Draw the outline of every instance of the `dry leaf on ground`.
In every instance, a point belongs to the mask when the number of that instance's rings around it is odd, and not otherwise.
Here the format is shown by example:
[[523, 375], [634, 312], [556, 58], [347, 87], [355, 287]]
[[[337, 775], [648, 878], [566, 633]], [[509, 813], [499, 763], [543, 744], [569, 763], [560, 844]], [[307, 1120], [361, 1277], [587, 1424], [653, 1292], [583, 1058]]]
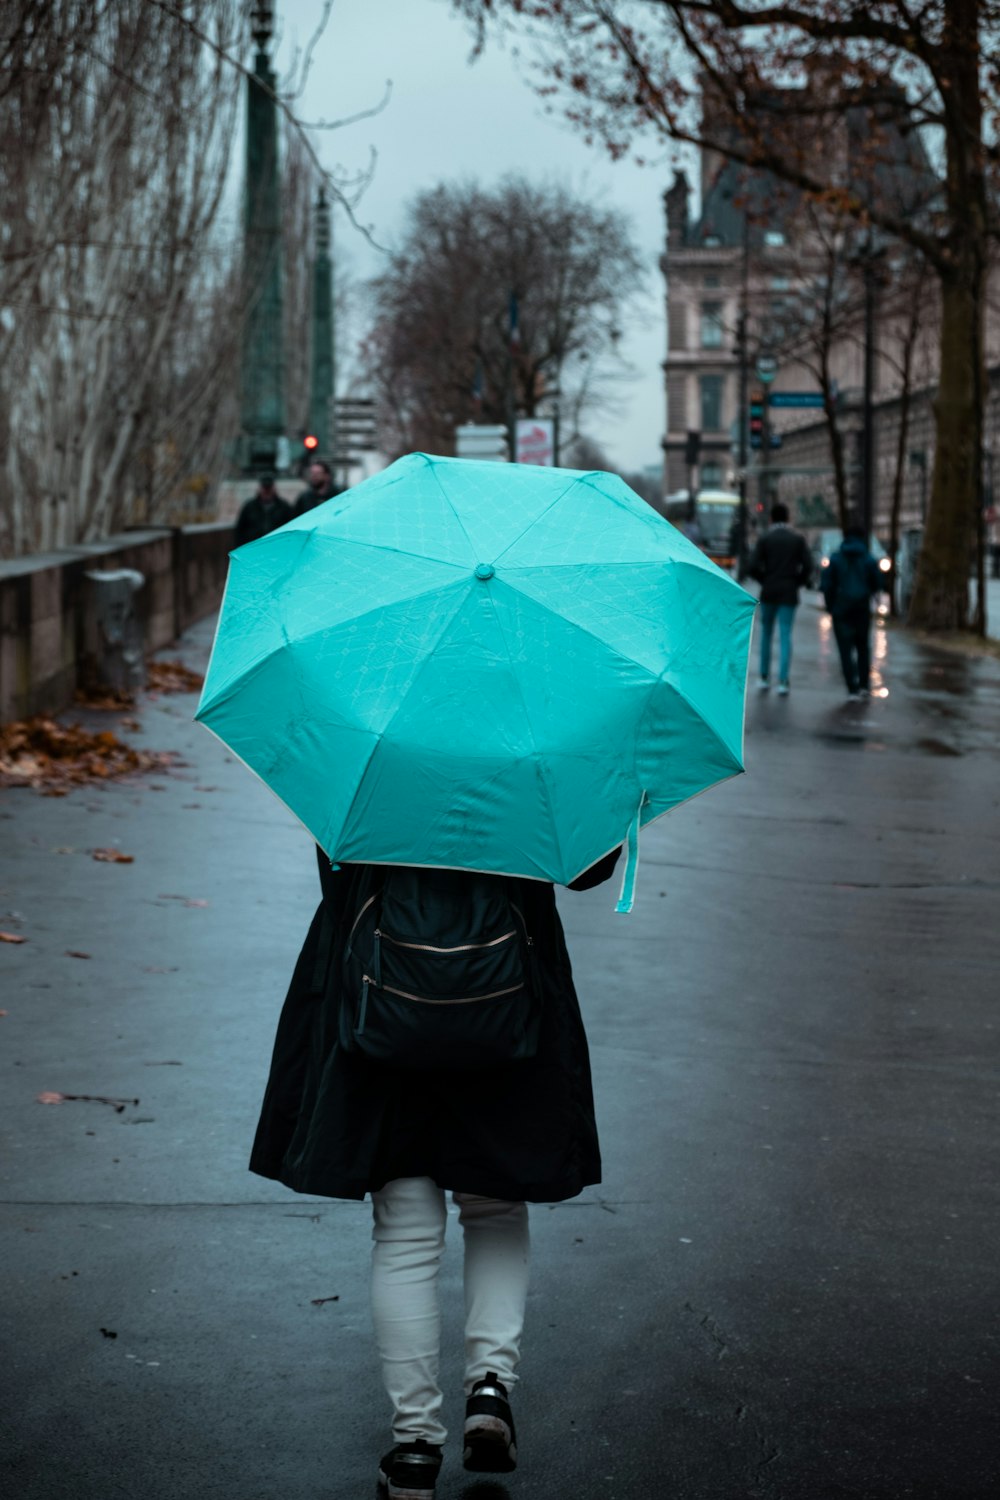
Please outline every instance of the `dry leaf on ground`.
[[0, 942], [12, 944], [21, 944], [27, 941], [24, 936], [4, 931], [0, 931]]
[[0, 726], [0, 786], [33, 786], [49, 795], [62, 795], [65, 787], [101, 781], [139, 771], [165, 771], [174, 764], [175, 757], [170, 753], [135, 750], [110, 731], [91, 732], [76, 724], [62, 724], [45, 714]]
[[129, 863], [134, 863], [134, 856], [126, 854], [115, 848], [110, 847], [93, 849], [92, 858], [100, 862]]
[[66, 950], [64, 955], [80, 959], [91, 959], [91, 954], [90, 953], [78, 950]]
[[147, 663], [147, 685], [150, 690], [157, 692], [200, 692], [204, 682], [203, 675], [190, 669], [177, 659], [170, 661], [151, 661]]

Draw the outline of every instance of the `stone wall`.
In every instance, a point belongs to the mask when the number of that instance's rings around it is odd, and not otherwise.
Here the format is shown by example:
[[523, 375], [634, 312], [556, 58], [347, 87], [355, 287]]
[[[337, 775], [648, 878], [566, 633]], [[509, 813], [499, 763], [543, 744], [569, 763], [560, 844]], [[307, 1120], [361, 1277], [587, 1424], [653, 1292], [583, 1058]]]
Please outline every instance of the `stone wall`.
[[88, 632], [86, 571], [132, 568], [146, 579], [133, 604], [142, 624], [145, 649], [150, 652], [171, 643], [188, 626], [216, 609], [221, 601], [233, 537], [232, 523], [222, 522], [171, 528], [136, 529], [93, 543], [46, 554], [0, 562], [0, 723], [42, 712], [57, 712], [66, 707], [85, 678]]

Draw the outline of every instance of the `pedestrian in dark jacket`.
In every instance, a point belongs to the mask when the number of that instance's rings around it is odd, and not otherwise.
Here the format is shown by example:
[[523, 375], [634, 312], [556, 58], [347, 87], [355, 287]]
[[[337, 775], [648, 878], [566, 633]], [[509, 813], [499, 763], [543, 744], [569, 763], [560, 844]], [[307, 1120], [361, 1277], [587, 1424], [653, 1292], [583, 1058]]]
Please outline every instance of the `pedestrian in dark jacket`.
[[292, 507], [276, 492], [274, 474], [262, 474], [259, 479], [257, 494], [246, 501], [240, 510], [235, 529], [235, 545], [238, 547], [267, 535], [292, 518]]
[[[299, 1192], [358, 1200], [371, 1193], [373, 1206], [372, 1307], [384, 1379], [393, 1407], [393, 1450], [380, 1462], [381, 1493], [432, 1500], [445, 1437], [438, 1377], [440, 1318], [437, 1283], [446, 1223], [445, 1189], [452, 1191], [465, 1241], [465, 1465], [477, 1472], [506, 1472], [516, 1465], [516, 1442], [509, 1398], [518, 1364], [528, 1273], [527, 1203], [561, 1201], [600, 1181], [601, 1167], [586, 1039], [552, 885], [538, 880], [510, 880], [510, 894], [532, 939], [543, 1009], [537, 1053], [525, 1060], [466, 1073], [455, 1070], [407, 1072], [343, 1047], [340, 1008], [349, 1004], [344, 981], [344, 949], [364, 891], [371, 886], [371, 866], [332, 866], [318, 850], [322, 898], [295, 969], [280, 1020], [250, 1168]], [[573, 882], [572, 889], [586, 889], [611, 877], [618, 850]]]
[[867, 695], [870, 689], [870, 656], [871, 598], [883, 588], [883, 581], [877, 563], [868, 550], [864, 528], [858, 524], [845, 528], [843, 542], [824, 570], [821, 586], [832, 621], [848, 695], [852, 700]]
[[340, 492], [334, 486], [330, 467], [325, 461], [317, 459], [310, 463], [308, 471], [308, 485], [296, 498], [293, 508], [293, 514], [296, 518], [308, 512]]
[[774, 626], [777, 622], [779, 633], [779, 694], [784, 695], [789, 692], [793, 625], [801, 587], [809, 586], [812, 574], [812, 559], [805, 538], [789, 526], [788, 507], [778, 501], [771, 508], [771, 526], [757, 542], [749, 564], [750, 575], [761, 583], [760, 600], [761, 649], [760, 654], [760, 691], [769, 689]]

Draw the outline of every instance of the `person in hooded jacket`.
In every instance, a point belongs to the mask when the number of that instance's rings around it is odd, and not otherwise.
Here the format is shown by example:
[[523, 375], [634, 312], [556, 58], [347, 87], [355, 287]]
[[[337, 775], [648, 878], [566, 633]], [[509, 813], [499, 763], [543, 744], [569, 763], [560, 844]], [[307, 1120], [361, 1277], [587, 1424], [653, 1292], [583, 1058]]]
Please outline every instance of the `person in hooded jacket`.
[[[587, 1043], [552, 884], [527, 878], [507, 882], [532, 940], [542, 1010], [537, 1052], [530, 1058], [477, 1071], [409, 1071], [388, 1066], [343, 1045], [341, 1008], [351, 1003], [345, 991], [345, 951], [377, 870], [365, 865], [335, 866], [317, 849], [322, 898], [302, 948], [281, 1014], [249, 1169], [301, 1193], [360, 1200], [370, 1193], [373, 1207], [372, 1310], [384, 1381], [393, 1409], [393, 1447], [378, 1464], [378, 1492], [389, 1500], [433, 1500], [446, 1435], [438, 1377], [440, 1326], [438, 1276], [446, 1225], [445, 1189], [451, 1192], [463, 1230], [465, 1309], [465, 1467], [474, 1472], [510, 1472], [518, 1459], [510, 1398], [517, 1374], [528, 1277], [528, 1202], [564, 1201], [601, 1180], [601, 1167]], [[610, 878], [620, 853], [617, 849], [571, 883], [571, 890], [587, 889]]]
[[760, 583], [760, 614], [761, 636], [759, 689], [764, 692], [769, 688], [774, 627], [777, 622], [779, 636], [779, 694], [783, 696], [789, 692], [793, 625], [801, 588], [809, 585], [812, 574], [812, 560], [808, 545], [803, 535], [789, 526], [789, 510], [782, 502], [776, 502], [771, 508], [771, 526], [757, 542], [750, 560], [748, 572]]
[[870, 691], [870, 663], [871, 598], [883, 588], [883, 581], [877, 562], [868, 550], [864, 528], [859, 523], [846, 527], [841, 546], [831, 557], [823, 573], [821, 588], [830, 613], [849, 699], [856, 700]]

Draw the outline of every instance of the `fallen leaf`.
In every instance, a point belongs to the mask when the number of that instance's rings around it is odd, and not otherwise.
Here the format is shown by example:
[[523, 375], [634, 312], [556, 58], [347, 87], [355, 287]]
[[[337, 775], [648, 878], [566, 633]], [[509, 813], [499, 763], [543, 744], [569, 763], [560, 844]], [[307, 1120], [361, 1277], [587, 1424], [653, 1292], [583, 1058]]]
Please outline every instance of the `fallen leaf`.
[[202, 899], [189, 899], [184, 902], [186, 907], [208, 908], [210, 904], [208, 900]]
[[91, 784], [138, 771], [165, 770], [173, 765], [173, 754], [137, 751], [108, 730], [93, 734], [76, 723], [63, 725], [48, 715], [37, 715], [32, 718], [0, 726], [0, 786], [32, 786], [47, 795], [62, 796], [69, 786]]
[[319, 1306], [329, 1302], [336, 1302], [340, 1300], [339, 1295], [311, 1299], [312, 1305]]
[[0, 1009], [0, 1018], [6, 1017], [8, 1013], [6, 1009]]
[[178, 972], [178, 966], [171, 966], [167, 967], [161, 966], [143, 966], [143, 972], [152, 973], [165, 973]]
[[86, 952], [78, 950], [66, 950], [64, 955], [80, 959], [90, 959], [92, 955]]
[[0, 942], [15, 944], [21, 944], [28, 940], [20, 935], [4, 931], [0, 931]]
[[116, 1339], [118, 1335], [116, 1331], [110, 1330], [102, 1326], [99, 1331], [101, 1332], [104, 1337], [111, 1339]]
[[120, 850], [112, 847], [95, 849], [92, 853], [93, 859], [104, 862], [129, 863], [134, 862], [134, 857], [124, 853]]
[[147, 663], [147, 681], [149, 689], [154, 692], [177, 693], [188, 693], [200, 691], [204, 684], [203, 675], [190, 669], [177, 659], [168, 661], [151, 661]]
[[55, 1104], [63, 1102], [99, 1102], [113, 1107], [117, 1113], [121, 1113], [129, 1105], [138, 1106], [140, 1099], [121, 1099], [105, 1096], [76, 1095], [47, 1091], [36, 1096], [36, 1101], [45, 1104]]

